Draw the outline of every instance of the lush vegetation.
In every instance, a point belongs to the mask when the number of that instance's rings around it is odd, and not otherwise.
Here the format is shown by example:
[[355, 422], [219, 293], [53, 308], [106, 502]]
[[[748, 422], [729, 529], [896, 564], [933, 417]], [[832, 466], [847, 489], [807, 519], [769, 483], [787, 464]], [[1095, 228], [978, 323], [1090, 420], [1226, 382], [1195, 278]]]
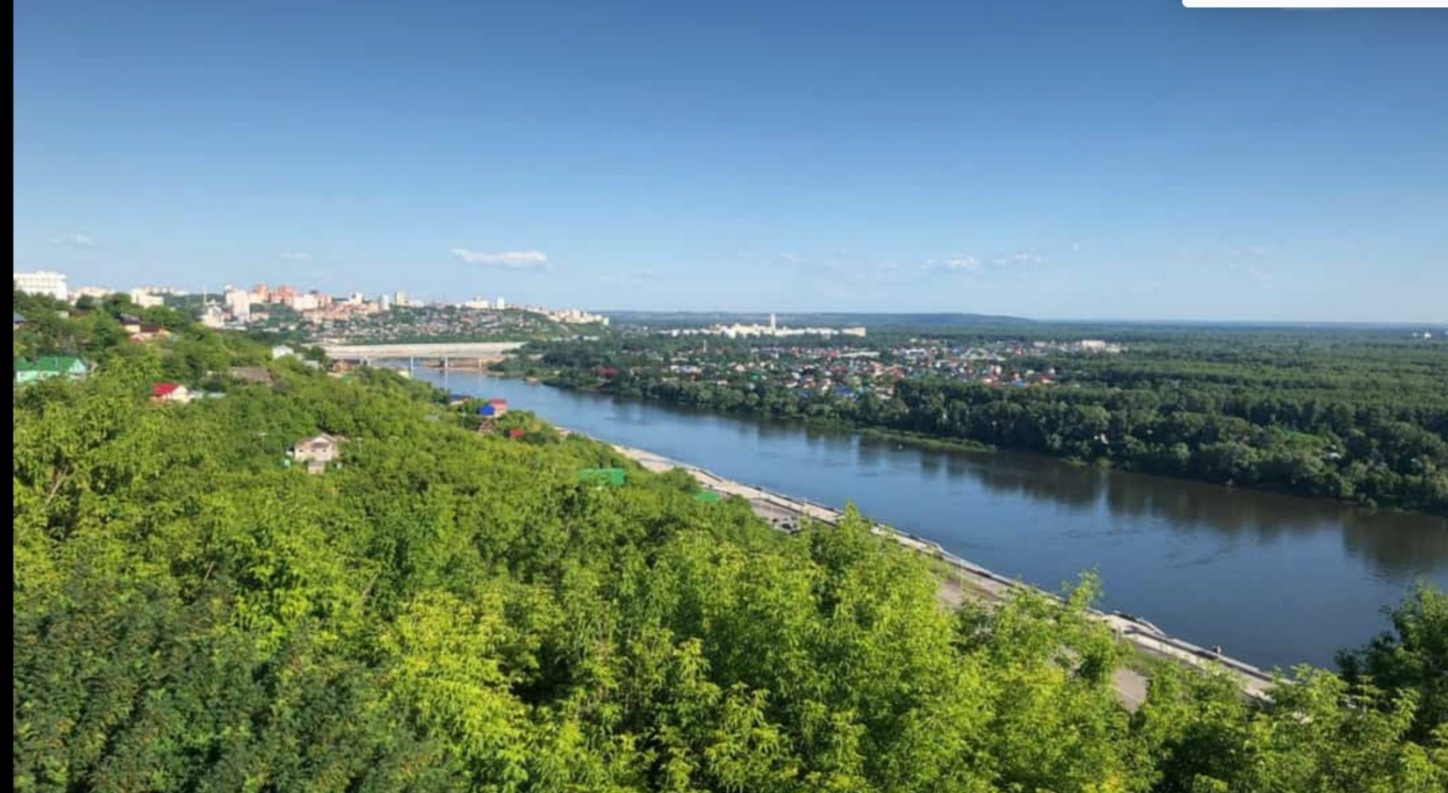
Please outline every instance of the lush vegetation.
[[[749, 370], [749, 365], [779, 351], [760, 343], [712, 338], [701, 351], [700, 341], [634, 334], [612, 336], [601, 341], [543, 344], [501, 368], [546, 376], [556, 384], [709, 409], [827, 422], [1044, 454], [1149, 473], [1448, 514], [1448, 342], [1406, 339], [1404, 332], [1350, 331], [1152, 331], [1138, 327], [1118, 335], [1132, 343], [1126, 355], [1024, 355], [1009, 361], [1008, 368], [1055, 371], [1052, 385], [1019, 388], [931, 376], [912, 376], [890, 381], [887, 389], [858, 388], [860, 378], [848, 373], [834, 377], [845, 388], [806, 388]], [[869, 340], [816, 343], [841, 350], [874, 350], [889, 364], [894, 350], [920, 341], [879, 333]], [[957, 336], [945, 341], [964, 345], [984, 339], [1067, 337], [1080, 329], [999, 330], [993, 336]], [[670, 363], [693, 363], [702, 373], [680, 376]]]
[[[271, 384], [242, 384], [216, 372], [265, 358], [257, 342], [178, 326], [173, 340], [94, 347], [90, 315], [60, 321], [30, 342], [81, 345], [100, 365], [85, 381], [52, 380], [15, 388], [13, 410], [13, 788], [28, 791], [454, 791], [1177, 791], [1438, 793], [1448, 786], [1448, 727], [1441, 723], [1445, 596], [1426, 588], [1401, 608], [1395, 633], [1366, 648], [1350, 679], [1304, 668], [1265, 705], [1246, 701], [1227, 681], [1163, 666], [1135, 713], [1119, 705], [1110, 678], [1124, 651], [1085, 610], [1096, 590], [1089, 577], [1062, 602], [1028, 594], [999, 608], [947, 611], [936, 598], [937, 579], [921, 560], [874, 537], [858, 517], [791, 537], [771, 531], [740, 502], [700, 503], [687, 476], [645, 474], [605, 447], [577, 437], [561, 438], [529, 415], [511, 414], [498, 423], [526, 431], [518, 440], [468, 427], [468, 407], [383, 370], [334, 379], [291, 359], [268, 362]], [[282, 464], [288, 445], [320, 430], [347, 438], [339, 465], [315, 476]], [[148, 387], [161, 377], [214, 379], [226, 398], [166, 405], [147, 402]], [[578, 482], [580, 468], [628, 467], [624, 488]]]

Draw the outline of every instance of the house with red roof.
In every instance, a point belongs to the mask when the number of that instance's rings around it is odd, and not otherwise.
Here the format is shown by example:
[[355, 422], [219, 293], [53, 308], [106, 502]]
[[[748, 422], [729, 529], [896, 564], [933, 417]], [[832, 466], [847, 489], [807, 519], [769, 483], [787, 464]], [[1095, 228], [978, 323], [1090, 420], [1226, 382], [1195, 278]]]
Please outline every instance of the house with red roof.
[[192, 393], [183, 385], [170, 382], [160, 382], [153, 385], [150, 396], [151, 401], [159, 403], [168, 402], [182, 403], [189, 402], [193, 397]]

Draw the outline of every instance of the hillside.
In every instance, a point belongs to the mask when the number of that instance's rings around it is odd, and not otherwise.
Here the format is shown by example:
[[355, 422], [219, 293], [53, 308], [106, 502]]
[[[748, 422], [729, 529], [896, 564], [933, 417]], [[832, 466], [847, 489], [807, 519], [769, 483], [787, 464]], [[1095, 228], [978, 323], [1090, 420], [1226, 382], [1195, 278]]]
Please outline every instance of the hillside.
[[[270, 361], [258, 343], [178, 324], [174, 338], [109, 345], [75, 339], [86, 317], [60, 321], [40, 343], [78, 345], [100, 365], [86, 379], [16, 386], [13, 407], [13, 782], [15, 790], [966, 791], [1441, 791], [1448, 782], [1448, 727], [1441, 726], [1445, 689], [1430, 676], [1448, 629], [1443, 595], [1424, 590], [1400, 610], [1400, 633], [1353, 668], [1378, 671], [1387, 658], [1420, 658], [1381, 692], [1350, 685], [1327, 671], [1300, 669], [1266, 709], [1243, 702], [1229, 683], [1164, 666], [1135, 715], [1119, 706], [1109, 682], [1125, 651], [1085, 612], [1096, 586], [1088, 576], [1063, 605], [1027, 594], [998, 610], [940, 608], [932, 570], [870, 534], [862, 519], [789, 537], [772, 531], [741, 502], [701, 502], [683, 474], [649, 474], [598, 443], [559, 435], [525, 413], [506, 417], [522, 434], [479, 432], [465, 405], [383, 370], [336, 379], [291, 357]], [[293, 443], [321, 432], [339, 439], [340, 456], [311, 475], [286, 457]], [[148, 398], [166, 376], [221, 396], [168, 404]], [[249, 383], [216, 372], [241, 363], [267, 370]], [[622, 467], [622, 486], [580, 471]]]

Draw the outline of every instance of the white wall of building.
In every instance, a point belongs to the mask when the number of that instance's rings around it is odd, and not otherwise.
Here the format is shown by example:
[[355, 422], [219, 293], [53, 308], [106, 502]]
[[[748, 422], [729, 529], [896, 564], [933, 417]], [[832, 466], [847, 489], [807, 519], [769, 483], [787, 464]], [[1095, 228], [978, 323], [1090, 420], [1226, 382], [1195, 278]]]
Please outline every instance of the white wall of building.
[[44, 295], [61, 300], [69, 300], [69, 293], [66, 275], [57, 272], [49, 271], [36, 271], [27, 273], [14, 272], [14, 288], [27, 294]]
[[129, 294], [132, 303], [141, 308], [145, 308], [160, 307], [164, 305], [164, 297], [158, 294], [155, 294], [144, 289], [132, 289]]
[[251, 294], [245, 289], [229, 289], [224, 294], [224, 302], [233, 317], [242, 320], [250, 319]]

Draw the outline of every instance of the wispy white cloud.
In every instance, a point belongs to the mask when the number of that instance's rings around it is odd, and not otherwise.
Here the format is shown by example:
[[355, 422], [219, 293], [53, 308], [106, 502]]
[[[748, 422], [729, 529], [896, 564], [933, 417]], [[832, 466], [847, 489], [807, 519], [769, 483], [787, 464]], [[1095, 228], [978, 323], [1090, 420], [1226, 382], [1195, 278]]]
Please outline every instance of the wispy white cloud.
[[52, 244], [65, 247], [80, 248], [93, 248], [98, 247], [100, 243], [94, 237], [80, 233], [77, 233], [58, 237], [52, 239]]
[[786, 252], [779, 255], [779, 260], [786, 264], [797, 264], [801, 262], [801, 258], [798, 254]]
[[288, 261], [309, 261], [312, 257], [305, 252], [287, 251], [279, 254], [280, 259]]
[[992, 262], [998, 266], [1019, 266], [1043, 264], [1045, 261], [1045, 257], [1039, 253], [1034, 251], [1022, 251], [1008, 255], [996, 257]]
[[542, 251], [518, 251], [484, 252], [460, 248], [456, 248], [451, 251], [453, 257], [468, 264], [519, 270], [544, 268], [548, 262], [548, 256]]
[[1070, 250], [1074, 252], [1081, 250], [1082, 243], [1079, 241], [1074, 241], [1070, 243]]
[[968, 255], [956, 255], [946, 259], [936, 260], [929, 260], [923, 265], [923, 269], [953, 272], [977, 272], [981, 269], [982, 263], [978, 258]]
[[982, 257], [966, 254], [956, 254], [944, 259], [932, 259], [924, 262], [921, 268], [930, 271], [963, 274], [980, 274], [1025, 268], [1043, 264], [1048, 260], [1039, 252], [1026, 250], [1014, 253]]

